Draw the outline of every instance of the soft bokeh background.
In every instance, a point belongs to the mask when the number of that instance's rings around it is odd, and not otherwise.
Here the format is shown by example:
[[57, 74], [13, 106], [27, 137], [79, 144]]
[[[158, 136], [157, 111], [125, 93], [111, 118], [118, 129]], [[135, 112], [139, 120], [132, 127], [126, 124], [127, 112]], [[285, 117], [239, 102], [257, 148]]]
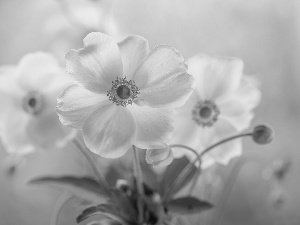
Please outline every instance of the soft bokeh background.
[[[68, 48], [78, 48], [82, 46], [82, 38], [89, 32], [96, 29], [110, 33], [117, 39], [127, 34], [140, 34], [149, 40], [151, 47], [163, 43], [175, 46], [187, 58], [200, 52], [215, 55], [235, 56], [241, 58], [245, 63], [245, 73], [254, 75], [260, 80], [263, 99], [256, 111], [256, 117], [252, 124], [265, 123], [272, 125], [276, 133], [276, 138], [272, 144], [265, 146], [257, 146], [249, 140], [244, 140], [246, 154], [241, 158], [252, 162], [245, 164], [240, 171], [224, 210], [218, 206], [223, 190], [232, 179], [232, 172], [241, 159], [233, 160], [229, 166], [213, 168], [210, 172], [221, 177], [221, 182], [214, 176], [210, 178], [212, 185], [218, 185], [212, 193], [199, 191], [202, 197], [211, 200], [217, 207], [213, 210], [191, 219], [196, 224], [210, 224], [211, 220], [223, 214], [221, 225], [252, 225], [261, 224], [296, 225], [300, 224], [300, 153], [299, 149], [300, 139], [300, 74], [300, 2], [296, 0], [166, 0], [114, 0], [97, 0], [97, 9], [100, 14], [99, 24], [87, 26], [85, 30], [76, 26], [65, 19], [63, 12], [65, 8], [60, 6], [59, 0], [0, 0], [0, 65], [17, 63], [24, 54], [40, 50], [51, 51], [59, 57], [64, 65], [63, 57]], [[64, 152], [52, 152], [50, 156], [40, 153], [30, 156], [28, 165], [13, 179], [8, 179], [3, 168], [0, 173], [0, 225], [23, 225], [48, 224], [54, 204], [59, 192], [40, 189], [31, 189], [26, 186], [26, 181], [37, 174], [49, 173], [54, 174], [85, 174], [85, 165], [79, 155], [70, 154], [71, 150]], [[268, 179], [268, 169], [277, 161], [290, 162], [290, 167], [284, 179], [278, 182]], [[2, 149], [0, 153], [1, 161], [6, 155]], [[113, 20], [105, 17], [111, 13]], [[254, 153], [257, 157], [250, 157]], [[64, 163], [59, 163], [59, 159]]]

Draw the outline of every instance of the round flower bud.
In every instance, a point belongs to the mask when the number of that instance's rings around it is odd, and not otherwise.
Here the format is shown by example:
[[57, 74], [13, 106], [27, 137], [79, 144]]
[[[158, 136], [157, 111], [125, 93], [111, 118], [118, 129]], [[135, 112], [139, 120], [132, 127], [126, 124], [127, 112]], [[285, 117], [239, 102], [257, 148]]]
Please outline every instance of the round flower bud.
[[255, 142], [259, 144], [266, 144], [270, 143], [273, 139], [274, 133], [272, 128], [268, 126], [264, 125], [259, 125], [255, 127], [253, 131], [252, 137]]

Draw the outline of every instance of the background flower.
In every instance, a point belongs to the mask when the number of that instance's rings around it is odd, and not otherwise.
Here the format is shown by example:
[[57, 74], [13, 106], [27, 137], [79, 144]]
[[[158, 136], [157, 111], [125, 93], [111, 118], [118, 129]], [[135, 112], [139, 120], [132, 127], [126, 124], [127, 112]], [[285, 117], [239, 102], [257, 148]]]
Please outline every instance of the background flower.
[[76, 83], [72, 85], [58, 96], [57, 112], [63, 124], [82, 130], [85, 143], [91, 151], [104, 157], [113, 158], [121, 156], [134, 144], [139, 148], [163, 148], [173, 129], [172, 124], [172, 108], [183, 104], [191, 93], [194, 80], [192, 76], [186, 73], [187, 69], [183, 59], [179, 52], [172, 47], [163, 45], [157, 47], [150, 52], [147, 40], [139, 36], [130, 36], [118, 44], [110, 37], [101, 33], [91, 33], [83, 40], [85, 48], [78, 50], [71, 50], [66, 54], [67, 70]]
[[[260, 92], [253, 77], [243, 76], [243, 63], [240, 59], [221, 57], [211, 57], [203, 55], [197, 55], [188, 60], [189, 73], [195, 76], [196, 80], [196, 86], [195, 90], [185, 105], [181, 107], [176, 111], [174, 136], [172, 142], [189, 146], [195, 149], [200, 153], [205, 148], [224, 138], [229, 137], [249, 127], [251, 121], [254, 115], [252, 111], [258, 104], [260, 100]], [[241, 140], [235, 140], [222, 145], [209, 152], [203, 161], [203, 168], [215, 162], [226, 164], [233, 158], [241, 154], [242, 149]], [[186, 152], [175, 150], [174, 155], [180, 156]]]
[[54, 147], [63, 147], [66, 141], [70, 139], [74, 134], [74, 130], [61, 125], [55, 112], [56, 97], [69, 82], [63, 70], [58, 64], [55, 58], [45, 53], [33, 53], [25, 56], [20, 62], [18, 66], [12, 67], [7, 67], [1, 70], [0, 83], [0, 100], [2, 104], [0, 115], [0, 130], [1, 138], [5, 147], [8, 152], [13, 153], [24, 154], [32, 151], [36, 148], [47, 149]]

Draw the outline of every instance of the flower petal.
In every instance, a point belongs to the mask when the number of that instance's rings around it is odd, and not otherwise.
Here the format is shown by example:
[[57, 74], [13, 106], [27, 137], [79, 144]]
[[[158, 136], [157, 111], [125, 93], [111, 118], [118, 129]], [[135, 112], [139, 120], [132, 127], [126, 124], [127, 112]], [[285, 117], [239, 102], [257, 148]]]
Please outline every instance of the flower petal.
[[[192, 112], [199, 99], [198, 94], [194, 91], [184, 105], [180, 107], [175, 109], [174, 131], [171, 143], [174, 144], [182, 144], [191, 147], [200, 152], [202, 148], [201, 143], [200, 135], [201, 127], [193, 120], [193, 116]], [[173, 149], [173, 154], [175, 158], [179, 158], [185, 155], [188, 156], [195, 157], [195, 155], [183, 149], [175, 148], [177, 149]]]
[[[227, 138], [233, 135], [236, 135], [237, 133], [235, 129], [231, 124], [226, 121], [219, 119], [214, 125], [213, 127], [208, 128], [204, 128], [202, 131], [202, 142], [204, 147], [206, 148], [219, 141], [225, 138]], [[241, 155], [242, 151], [242, 143], [240, 139], [235, 139], [237, 140], [230, 141], [218, 146], [207, 153], [208, 157], [208, 158], [212, 159], [216, 162], [218, 162], [225, 165], [228, 164], [231, 159], [240, 155]], [[205, 164], [205, 159], [204, 157], [203, 163]]]
[[143, 149], [156, 148], [160, 148], [165, 147], [165, 143], [166, 143], [170, 140], [173, 129], [172, 123], [173, 121], [173, 114], [172, 110], [166, 109], [159, 109], [153, 108], [146, 106], [140, 106], [134, 104], [126, 107], [131, 111], [136, 123], [137, 128], [137, 132], [136, 139], [134, 143], [137, 147]]
[[258, 89], [255, 80], [251, 77], [243, 77], [241, 84], [238, 90], [231, 95], [227, 98], [223, 98], [219, 100], [217, 98], [216, 102], [221, 111], [220, 118], [227, 121], [233, 125], [237, 131], [241, 131], [249, 127], [252, 119], [254, 115], [252, 111], [259, 103], [261, 97], [261, 93]]
[[158, 166], [163, 167], [168, 165], [173, 161], [173, 157], [172, 150], [169, 146], [164, 147], [166, 148], [158, 149], [148, 149], [146, 152], [146, 162], [149, 164], [153, 164], [153, 166]]
[[31, 117], [28, 123], [27, 129], [26, 129], [28, 136], [29, 140], [36, 146], [45, 149], [60, 148], [64, 147], [66, 143], [74, 137], [76, 133], [73, 129], [68, 127], [64, 127], [60, 122], [54, 110], [55, 109], [43, 113], [37, 117]]
[[40, 52], [29, 54], [22, 58], [19, 64], [18, 69], [18, 76], [17, 81], [20, 86], [26, 91], [38, 91], [50, 85], [56, 77], [57, 74], [63, 75], [65, 73], [63, 69], [59, 66], [58, 61], [51, 55], [46, 53]]
[[180, 53], [175, 48], [168, 46], [162, 45], [156, 47], [148, 56], [134, 73], [133, 78], [140, 90], [136, 103], [140, 105], [147, 105], [153, 107], [179, 107], [187, 100], [193, 89], [194, 83], [194, 79], [191, 75], [187, 74], [187, 67]]
[[85, 120], [96, 110], [102, 106], [109, 103], [107, 96], [100, 94], [93, 93], [78, 85], [74, 84], [70, 86], [59, 95], [57, 99], [57, 113], [62, 124], [67, 126], [71, 126], [77, 129], [81, 129]]
[[237, 89], [240, 83], [242, 75], [243, 66], [243, 62], [239, 59], [235, 58], [223, 57], [211, 57], [204, 55], [200, 54], [193, 57], [187, 61], [189, 68], [188, 72], [196, 77], [196, 89], [203, 100], [214, 100], [220, 96], [225, 96], [229, 93], [231, 93]]
[[31, 144], [26, 131], [29, 119], [30, 119], [29, 115], [21, 110], [21, 108], [18, 108], [17, 105], [12, 105], [6, 109], [5, 114], [1, 114], [1, 122], [0, 120], [1, 126], [0, 133], [1, 139], [4, 145], [6, 150], [10, 153], [18, 154], [22, 155], [33, 151], [34, 149], [33, 145]]
[[83, 40], [85, 48], [77, 50], [70, 50], [66, 55], [66, 67], [67, 71], [71, 76], [74, 79], [85, 87], [90, 91], [103, 94], [107, 92], [111, 87], [111, 82], [115, 80], [118, 77], [123, 77], [122, 66], [122, 62], [118, 46], [113, 40], [112, 38], [102, 33], [96, 32], [88, 34]]
[[116, 106], [113, 104], [109, 104], [101, 107], [97, 110], [84, 122], [83, 129], [83, 135], [85, 143], [90, 150], [91, 151], [103, 157], [110, 158], [116, 158], [121, 156], [126, 153], [129, 148], [132, 147], [134, 140], [136, 136], [136, 126], [133, 117], [129, 111], [124, 107]]
[[119, 43], [118, 42], [120, 52], [121, 54], [123, 65], [123, 72], [124, 76], [126, 76], [128, 80], [131, 80], [133, 75], [135, 71], [140, 65], [145, 58], [146, 58], [150, 51], [148, 41], [144, 38], [140, 36], [134, 35], [135, 36], [130, 36], [125, 39]]

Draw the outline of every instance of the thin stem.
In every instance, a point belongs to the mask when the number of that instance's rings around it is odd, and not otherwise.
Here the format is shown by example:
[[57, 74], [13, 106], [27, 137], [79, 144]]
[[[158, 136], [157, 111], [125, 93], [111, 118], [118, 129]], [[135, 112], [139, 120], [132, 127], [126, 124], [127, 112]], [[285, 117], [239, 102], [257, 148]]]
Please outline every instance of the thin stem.
[[137, 201], [138, 206], [139, 224], [143, 224], [143, 203], [144, 193], [143, 180], [141, 167], [139, 158], [138, 154], [137, 149], [134, 145], [133, 147], [133, 168], [134, 174], [136, 181], [137, 190], [138, 194]]
[[234, 166], [231, 171], [230, 176], [226, 183], [225, 189], [221, 197], [219, 205], [218, 203], [219, 209], [217, 215], [213, 217], [211, 222], [210, 225], [218, 225], [222, 219], [225, 213], [226, 206], [231, 196], [233, 189], [235, 183], [241, 170], [245, 165], [251, 161], [257, 162], [257, 160], [261, 160], [262, 158], [261, 156], [251, 155], [249, 155], [253, 157], [249, 158], [249, 156], [245, 155], [244, 157], [238, 160]]
[[94, 159], [87, 151], [89, 151], [85, 145], [86, 144], [82, 144], [76, 139], [74, 139], [73, 143], [74, 143], [76, 147], [77, 147], [87, 160], [88, 161], [90, 166], [94, 172], [96, 176], [98, 182], [104, 186], [105, 190], [109, 193], [110, 193], [110, 187], [106, 180], [106, 179], [102, 173], [97, 166], [97, 164]]
[[198, 154], [194, 149], [187, 146], [178, 144], [173, 144], [175, 145], [170, 145], [171, 149], [172, 148], [178, 147], [186, 149], [194, 153], [196, 156], [197, 157], [194, 162], [190, 162], [183, 170], [175, 180], [168, 191], [164, 197], [163, 201], [167, 201], [169, 197], [175, 189], [177, 187], [181, 185], [184, 180], [186, 174], [190, 173], [191, 169], [192, 170], [195, 163], [195, 162], [199, 161], [199, 166], [201, 169], [201, 159]]
[[64, 192], [57, 200], [54, 206], [54, 207], [51, 218], [50, 219], [50, 225], [57, 225], [58, 223], [59, 216], [62, 208], [71, 200], [75, 198], [75, 197], [66, 192]]
[[[198, 156], [194, 161], [187, 166], [185, 168], [179, 175], [175, 181], [173, 186], [171, 186], [164, 199], [167, 199], [172, 192], [177, 186], [182, 185], [183, 180], [184, 182], [184, 177], [190, 172], [193, 167], [192, 167], [198, 160], [200, 164], [198, 170], [196, 174], [198, 177], [201, 171], [201, 160], [203, 156], [211, 150], [220, 145], [229, 141], [233, 140], [237, 138], [248, 136], [252, 136], [252, 131], [251, 133], [247, 133], [235, 135], [228, 138], [226, 138], [212, 145], [207, 148], [200, 154]], [[182, 145], [174, 145], [176, 146], [180, 146], [186, 148], [186, 149], [195, 151], [195, 150], [189, 147]], [[196, 178], [192, 187], [193, 188], [194, 188], [199, 178]], [[199, 159], [200, 156], [200, 161]]]
[[[173, 144], [175, 145], [170, 145], [171, 148], [184, 148], [190, 151], [195, 154], [195, 155], [197, 159], [196, 159], [199, 163], [197, 171], [195, 175], [195, 179], [194, 179], [189, 191], [189, 194], [191, 194], [195, 187], [198, 181], [201, 171], [201, 159], [198, 153], [197, 152], [197, 151], [190, 147], [184, 145], [178, 144]], [[195, 161], [191, 163], [194, 165], [197, 162]], [[189, 172], [191, 171], [186, 171]], [[192, 170], [192, 167], [191, 168]]]
[[210, 146], [203, 151], [200, 155], [201, 159], [203, 156], [204, 155], [212, 149], [224, 143], [235, 139], [238, 138], [246, 136], [252, 136], [253, 133], [251, 132], [252, 133], [247, 133], [235, 135], [228, 138], [226, 138]]

